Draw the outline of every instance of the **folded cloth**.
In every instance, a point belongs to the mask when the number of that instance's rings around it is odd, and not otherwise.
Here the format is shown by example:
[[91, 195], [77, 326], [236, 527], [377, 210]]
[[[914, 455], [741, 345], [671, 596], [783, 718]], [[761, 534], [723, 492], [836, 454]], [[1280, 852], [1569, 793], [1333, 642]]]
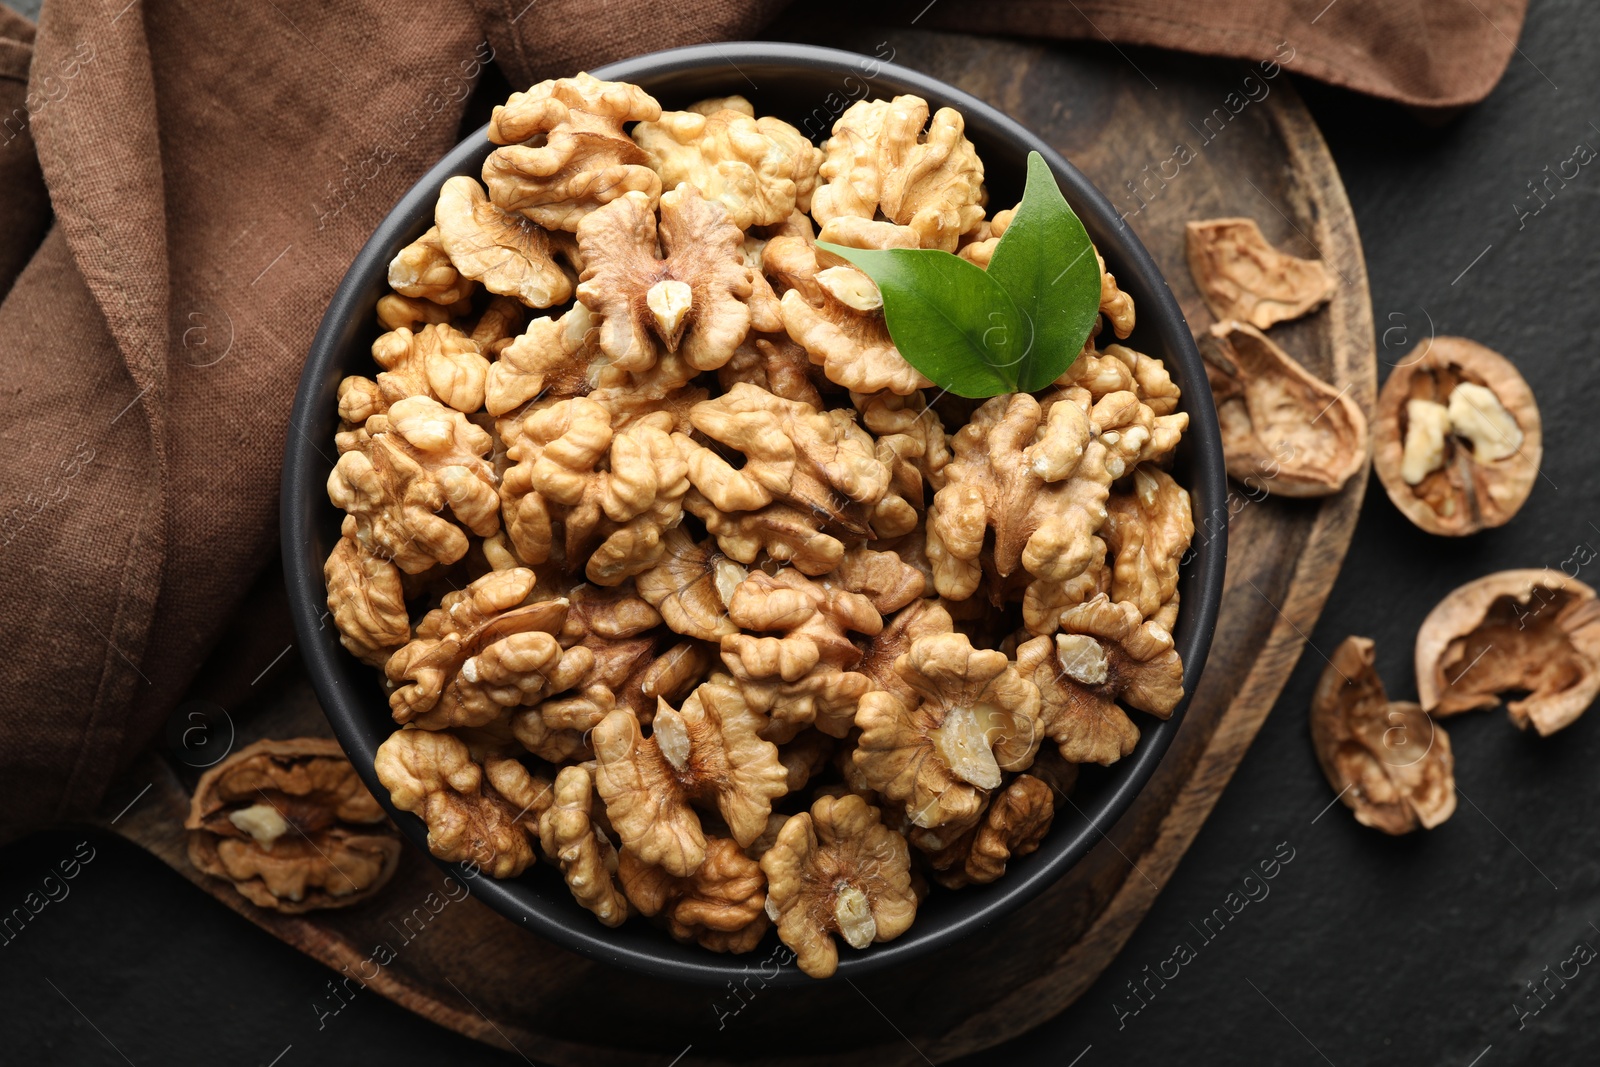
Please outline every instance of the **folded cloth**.
[[982, 4], [905, 0], [898, 10], [927, 11], [917, 25], [993, 33], [1112, 41], [1252, 60], [1274, 60], [1295, 73], [1421, 108], [1451, 108], [1478, 102], [1491, 91], [1509, 64], [1527, 7], [1527, 0], [1207, 0], [1006, 0]]
[[[0, 473], [0, 606], [8, 654], [0, 659], [0, 690], [12, 695], [0, 714], [0, 839], [94, 809], [115, 773], [153, 738], [275, 548], [278, 471], [298, 372], [324, 306], [357, 250], [400, 194], [453, 143], [471, 88], [491, 61], [517, 86], [663, 47], [753, 35], [783, 7], [782, 0], [709, 0], [679, 19], [642, 0], [436, 0], [413, 8], [367, 0], [276, 0], [263, 4], [180, 4], [142, 0], [48, 0], [38, 29], [0, 8], [0, 430], [8, 449]], [[944, 4], [923, 22], [1001, 31], [1093, 36], [1282, 60], [1281, 39], [1297, 49], [1287, 67], [1415, 103], [1456, 103], [1483, 94], [1503, 66], [1520, 21], [1521, 4], [1482, 0], [1482, 27], [1417, 2], [1386, 6], [1382, 15], [1345, 0], [1305, 27], [1286, 2], [1194, 3], [1179, 17], [1154, 4], [1082, 3]]]

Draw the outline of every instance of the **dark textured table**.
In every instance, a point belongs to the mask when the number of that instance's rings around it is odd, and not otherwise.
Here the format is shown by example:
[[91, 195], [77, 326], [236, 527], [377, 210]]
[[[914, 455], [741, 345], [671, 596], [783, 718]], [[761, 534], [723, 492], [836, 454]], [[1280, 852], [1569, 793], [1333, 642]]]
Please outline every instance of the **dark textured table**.
[[[1593, 1062], [1600, 1051], [1600, 964], [1573, 969], [1585, 942], [1600, 949], [1600, 825], [1595, 822], [1600, 716], [1591, 715], [1548, 740], [1519, 734], [1498, 711], [1451, 719], [1460, 805], [1440, 829], [1394, 841], [1358, 826], [1332, 798], [1310, 751], [1305, 708], [1326, 653], [1349, 633], [1372, 636], [1391, 696], [1412, 698], [1411, 639], [1428, 609], [1457, 584], [1501, 568], [1558, 566], [1584, 544], [1600, 547], [1600, 352], [1599, 168], [1585, 167], [1538, 202], [1529, 191], [1583, 142], [1600, 149], [1600, 8], [1575, 0], [1536, 0], [1505, 79], [1485, 103], [1443, 125], [1427, 125], [1392, 107], [1299, 81], [1340, 165], [1366, 246], [1381, 359], [1391, 363], [1431, 331], [1469, 336], [1512, 357], [1533, 387], [1545, 421], [1545, 476], [1510, 527], [1449, 543], [1413, 530], [1374, 483], [1343, 573], [1288, 687], [1186, 860], [1118, 961], [1072, 1009], [1025, 1037], [967, 1062], [991, 1063], [1444, 1064], [1484, 1067], [1515, 1063]], [[107, 835], [57, 830], [0, 849], [0, 911], [9, 912], [65, 863], [76, 877], [51, 882], [54, 899], [16, 936], [0, 934], [1, 1063], [431, 1064], [447, 1060], [511, 1065], [522, 1061], [432, 1026], [368, 992], [332, 1013], [328, 971], [242, 921], [151, 857]], [[1282, 863], [1263, 896], [1207, 940], [1194, 929], [1264, 860]], [[1199, 950], [1173, 979], [1149, 977], [1181, 941]], [[1135, 62], [1159, 69], [1162, 54], [1128, 49]]]

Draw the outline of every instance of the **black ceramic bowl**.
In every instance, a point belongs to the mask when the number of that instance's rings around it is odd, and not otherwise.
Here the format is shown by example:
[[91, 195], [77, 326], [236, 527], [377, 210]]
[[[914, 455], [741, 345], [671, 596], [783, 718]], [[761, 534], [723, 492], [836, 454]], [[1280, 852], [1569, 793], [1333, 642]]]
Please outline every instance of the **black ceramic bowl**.
[[[1225, 515], [1225, 474], [1215, 411], [1188, 325], [1151, 257], [1101, 193], [1049, 145], [992, 107], [938, 80], [909, 69], [843, 51], [783, 43], [725, 43], [655, 53], [594, 70], [596, 77], [638, 83], [671, 110], [702, 98], [737, 93], [752, 99], [758, 114], [776, 114], [815, 136], [854, 98], [913, 94], [960, 111], [985, 165], [991, 207], [1019, 200], [1028, 150], [1040, 151], [1123, 289], [1135, 298], [1139, 325], [1129, 344], [1163, 360], [1180, 387], [1191, 424], [1178, 454], [1175, 475], [1192, 493], [1195, 515]], [[415, 845], [425, 849], [426, 829], [420, 818], [391, 808], [373, 767], [376, 749], [394, 728], [376, 672], [344, 651], [326, 617], [322, 565], [338, 536], [342, 514], [330, 504], [325, 489], [337, 420], [336, 386], [349, 373], [373, 374], [369, 347], [377, 332], [373, 308], [386, 286], [387, 265], [395, 253], [431, 225], [437, 190], [452, 175], [478, 174], [491, 146], [482, 130], [449, 153], [404, 196], [361, 250], [332, 299], [311, 347], [293, 410], [282, 481], [282, 542], [288, 589], [302, 655], [335, 733], [368, 786]], [[1007, 875], [991, 885], [932, 893], [905, 936], [860, 952], [841, 950], [840, 977], [905, 963], [974, 932], [1033, 898], [1084, 856], [1124, 812], [1150, 777], [1182, 721], [1187, 699], [1165, 723], [1135, 712], [1143, 735], [1134, 754], [1105, 771], [1089, 767], [1037, 853], [1011, 863]], [[742, 960], [674, 943], [665, 933], [637, 920], [608, 930], [574, 902], [556, 870], [541, 863], [513, 881], [472, 880], [472, 892], [513, 921], [572, 950], [665, 979], [721, 984], [740, 973]], [[1221, 595], [1225, 560], [1225, 530], [1210, 530], [1197, 541], [1181, 572], [1182, 613], [1175, 633], [1187, 692], [1193, 693], [1206, 658]], [[781, 984], [809, 981], [791, 963], [777, 979]]]

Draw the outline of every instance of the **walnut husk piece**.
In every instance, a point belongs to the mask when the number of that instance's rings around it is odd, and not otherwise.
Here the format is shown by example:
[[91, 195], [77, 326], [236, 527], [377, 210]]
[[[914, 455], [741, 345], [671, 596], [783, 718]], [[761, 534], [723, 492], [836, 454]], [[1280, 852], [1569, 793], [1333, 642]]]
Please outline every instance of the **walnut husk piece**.
[[1252, 325], [1232, 320], [1214, 324], [1200, 340], [1208, 377], [1218, 411], [1227, 470], [1236, 480], [1281, 496], [1314, 497], [1335, 494], [1366, 465], [1368, 450], [1368, 425], [1365, 415], [1348, 393], [1318, 379]]
[[1406, 517], [1426, 532], [1459, 537], [1507, 523], [1531, 494], [1542, 459], [1542, 424], [1533, 394], [1514, 366], [1501, 355], [1468, 339], [1437, 336], [1397, 364], [1380, 393], [1374, 430], [1374, 466], [1391, 500]]
[[1424, 621], [1416, 639], [1415, 662], [1420, 705], [1436, 718], [1496, 706], [1508, 693], [1526, 694], [1504, 702], [1513, 723], [1523, 730], [1531, 726], [1542, 736], [1564, 728], [1581, 716], [1600, 692], [1600, 603], [1591, 587], [1556, 570], [1522, 569], [1495, 573], [1460, 587], [1438, 604]]
[[1186, 250], [1190, 270], [1203, 299], [1219, 321], [1238, 319], [1264, 330], [1277, 323], [1298, 318], [1330, 300], [1336, 289], [1335, 277], [1321, 260], [1305, 260], [1279, 251], [1266, 240], [1254, 218], [1220, 218], [1186, 223]]
[[291, 914], [353, 905], [377, 895], [393, 874], [401, 852], [400, 838], [335, 741], [321, 738], [258, 741], [206, 771], [197, 784], [186, 822], [189, 861], [198, 871], [230, 881], [242, 896], [260, 907]]
[[1310, 728], [1317, 758], [1329, 782], [1360, 823], [1393, 835], [1441, 825], [1455, 810], [1453, 758], [1447, 734], [1414, 702], [1390, 702], [1373, 666], [1374, 648], [1371, 639], [1351, 636], [1335, 650], [1313, 693]]

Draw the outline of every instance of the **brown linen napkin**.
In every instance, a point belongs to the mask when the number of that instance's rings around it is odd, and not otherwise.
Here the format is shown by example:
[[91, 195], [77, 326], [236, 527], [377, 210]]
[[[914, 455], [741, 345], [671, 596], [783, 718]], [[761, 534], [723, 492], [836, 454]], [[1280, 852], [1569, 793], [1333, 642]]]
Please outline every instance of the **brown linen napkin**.
[[[115, 772], [152, 739], [275, 548], [278, 469], [302, 358], [329, 296], [367, 235], [405, 189], [453, 143], [470, 87], [491, 60], [518, 86], [657, 48], [752, 35], [783, 6], [782, 0], [713, 0], [682, 19], [640, 0], [438, 0], [412, 9], [347, 0], [281, 0], [240, 6], [110, 0], [49, 0], [38, 30], [0, 8], [0, 200], [0, 434], [7, 448], [0, 469], [0, 614], [6, 646], [0, 676], [0, 839], [94, 809]], [[1513, 0], [1477, 0], [1498, 24], [1420, 15], [1425, 0], [1389, 6], [1378, 30], [1361, 21], [1358, 0], [1344, 0], [1304, 30], [1300, 2], [1257, 0], [1228, 13], [1214, 1], [1190, 6], [1182, 21], [1154, 5], [1067, 2], [936, 9], [921, 23], [1119, 39], [1280, 60], [1279, 40], [1296, 43], [1291, 68], [1414, 102], [1453, 103], [1487, 91], [1510, 53], [1495, 34], [1516, 35], [1522, 6]], [[1362, 49], [1420, 27], [1412, 42]]]
[[1252, 60], [1274, 60], [1293, 72], [1420, 108], [1445, 108], [1477, 103], [1493, 89], [1511, 59], [1527, 7], [1527, 0], [1186, 0], [1005, 0], [977, 5], [945, 0], [929, 6], [926, 0], [903, 0], [900, 11], [926, 10], [918, 25], [992, 33], [1112, 41]]

